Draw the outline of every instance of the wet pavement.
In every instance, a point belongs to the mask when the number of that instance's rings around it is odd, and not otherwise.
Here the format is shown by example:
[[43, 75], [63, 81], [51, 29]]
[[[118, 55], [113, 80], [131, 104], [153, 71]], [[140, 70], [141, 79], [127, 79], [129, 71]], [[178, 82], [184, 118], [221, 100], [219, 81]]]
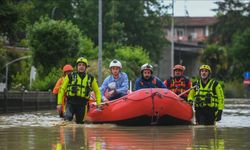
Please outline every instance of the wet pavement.
[[179, 149], [197, 149], [222, 150], [233, 149], [246, 150], [250, 149], [249, 139], [250, 137], [250, 100], [246, 99], [227, 99], [225, 103], [225, 108], [222, 119], [216, 126], [196, 126], [192, 125], [188, 126], [157, 126], [135, 127], [118, 126], [109, 124], [97, 125], [90, 124], [80, 125], [72, 123], [66, 123], [61, 120], [54, 111], [49, 111], [30, 113], [14, 114], [0, 115], [0, 150], [11, 150], [15, 149], [24, 150], [42, 150], [46, 149], [57, 150], [77, 150], [81, 149], [88, 150], [127, 150], [131, 149], [156, 150], [162, 149], [166, 150]]

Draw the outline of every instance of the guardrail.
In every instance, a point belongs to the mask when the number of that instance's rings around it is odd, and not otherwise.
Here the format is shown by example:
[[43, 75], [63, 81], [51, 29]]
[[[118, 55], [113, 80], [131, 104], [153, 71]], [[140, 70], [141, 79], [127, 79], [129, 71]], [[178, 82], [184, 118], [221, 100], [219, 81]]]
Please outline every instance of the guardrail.
[[33, 91], [9, 91], [5, 90], [4, 92], [0, 92], [0, 114], [2, 113], [6, 113], [25, 112], [36, 111], [45, 110], [49, 110], [56, 109], [56, 97], [51, 92]]

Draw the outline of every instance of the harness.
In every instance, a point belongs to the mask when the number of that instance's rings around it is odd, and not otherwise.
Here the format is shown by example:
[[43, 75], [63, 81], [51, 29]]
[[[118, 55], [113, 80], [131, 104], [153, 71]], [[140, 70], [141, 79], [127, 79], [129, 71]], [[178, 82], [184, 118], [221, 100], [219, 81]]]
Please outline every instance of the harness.
[[218, 84], [218, 82], [214, 80], [210, 80], [204, 88], [201, 83], [202, 82], [197, 81], [198, 88], [195, 89], [195, 107], [206, 107], [206, 106], [217, 109], [218, 107], [218, 96], [216, 94], [216, 89], [215, 89]]
[[167, 85], [168, 83], [168, 88], [172, 91], [177, 94], [177, 95], [182, 93], [188, 89], [188, 82], [189, 82], [186, 78], [182, 77], [178, 80], [177, 78], [173, 78], [169, 79]]
[[84, 74], [86, 75], [82, 78], [75, 72], [73, 72], [68, 75], [69, 79], [69, 82], [67, 88], [67, 92], [69, 97], [82, 97], [88, 99], [91, 91], [92, 90], [91, 85], [94, 79], [93, 75], [89, 74]]

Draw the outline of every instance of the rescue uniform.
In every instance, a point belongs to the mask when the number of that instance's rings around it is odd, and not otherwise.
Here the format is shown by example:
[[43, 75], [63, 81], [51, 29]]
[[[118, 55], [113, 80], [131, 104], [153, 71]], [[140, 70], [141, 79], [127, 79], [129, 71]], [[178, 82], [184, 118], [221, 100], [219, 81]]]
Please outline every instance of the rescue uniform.
[[[174, 93], [178, 95], [184, 92], [192, 87], [192, 82], [184, 76], [180, 76], [182, 77], [172, 77], [169, 79], [164, 81], [164, 83], [168, 89], [169, 89], [174, 92]], [[187, 93], [182, 95], [181, 98], [187, 101], [188, 93], [187, 91]]]
[[188, 96], [188, 100], [189, 102], [194, 104], [196, 113], [195, 112], [196, 121], [198, 124], [203, 125], [214, 125], [216, 120], [218, 116], [221, 117], [222, 110], [224, 109], [224, 93], [222, 88], [220, 84], [216, 81], [212, 79], [209, 79], [206, 85], [200, 80], [194, 83], [194, 86], [198, 84], [198, 87], [194, 89], [191, 90]]
[[[62, 84], [65, 77], [63, 76], [64, 77], [60, 77], [57, 81], [54, 88], [53, 89], [52, 93], [55, 95], [56, 95], [56, 99], [58, 99], [58, 96], [59, 90]], [[63, 96], [61, 106], [62, 104], [62, 108], [60, 112], [59, 111], [59, 115], [62, 119], [64, 117], [65, 107], [65, 96]]]
[[96, 79], [90, 74], [74, 72], [66, 76], [59, 91], [58, 98], [58, 104], [59, 106], [62, 102], [62, 98], [64, 94], [65, 91], [66, 93], [67, 101], [67, 105], [66, 110], [65, 119], [71, 121], [73, 118], [74, 113], [76, 118], [76, 123], [83, 123], [83, 121], [85, 114], [85, 109], [87, 104], [90, 97], [90, 91], [94, 91], [95, 92], [97, 105], [99, 105], [101, 100], [101, 96], [99, 88]]
[[145, 77], [141, 77], [137, 78], [135, 85], [135, 90], [137, 90], [145, 88], [166, 88], [166, 87], [159, 78], [155, 77], [156, 76], [152, 76], [148, 79], [143, 78]]

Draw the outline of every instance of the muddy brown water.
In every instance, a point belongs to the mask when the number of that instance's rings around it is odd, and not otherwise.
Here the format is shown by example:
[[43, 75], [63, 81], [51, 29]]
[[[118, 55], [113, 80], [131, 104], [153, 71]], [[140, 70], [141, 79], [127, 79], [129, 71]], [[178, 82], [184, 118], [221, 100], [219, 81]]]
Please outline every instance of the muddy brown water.
[[134, 127], [118, 126], [110, 124], [95, 125], [93, 124], [78, 125], [73, 123], [69, 123], [65, 124], [57, 115], [55, 111], [48, 111], [32, 113], [13, 114], [3, 115], [0, 116], [0, 150], [12, 150], [16, 149], [21, 150], [79, 150], [132, 150], [136, 149], [149, 150], [157, 150], [161, 149], [168, 150], [198, 149], [213, 150], [235, 150], [250, 150], [250, 100], [246, 99], [227, 99], [225, 102], [225, 108], [222, 120], [215, 125], [217, 126], [197, 126], [193, 125], [187, 126], [154, 126]]

